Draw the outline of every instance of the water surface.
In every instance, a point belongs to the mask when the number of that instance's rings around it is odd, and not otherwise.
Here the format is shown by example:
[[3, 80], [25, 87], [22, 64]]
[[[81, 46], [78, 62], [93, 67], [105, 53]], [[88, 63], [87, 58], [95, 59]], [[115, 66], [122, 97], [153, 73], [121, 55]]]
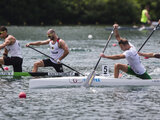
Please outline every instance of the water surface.
[[[25, 77], [18, 80], [14, 80], [9, 78], [0, 78], [0, 120], [18, 120], [23, 119], [28, 120], [64, 120], [68, 119], [79, 120], [100, 120], [104, 119], [111, 120], [151, 120], [158, 120], [160, 117], [160, 86], [140, 87], [115, 87], [93, 88], [95, 91], [81, 88], [63, 88], [45, 89], [29, 90], [28, 85], [30, 77]], [[72, 67], [82, 73], [87, 74], [91, 72], [99, 58], [99, 55], [102, 51], [107, 41], [109, 35], [111, 31], [106, 31], [105, 28], [107, 26], [58, 26], [36, 27], [28, 26], [30, 27], [25, 27], [9, 26], [8, 29], [9, 33], [13, 35], [20, 41], [23, 51], [24, 62], [23, 65], [23, 71], [31, 71], [34, 62], [46, 58], [46, 57], [29, 48], [26, 48], [25, 45], [29, 42], [43, 40], [47, 40], [46, 34], [47, 30], [51, 28], [55, 29], [60, 38], [64, 39], [69, 47], [70, 53], [62, 62]], [[138, 50], [143, 43], [147, 38], [151, 31], [120, 31], [120, 35], [128, 39]], [[159, 59], [145, 59], [141, 56], [141, 60], [150, 75], [154, 78], [159, 79], [160, 69]], [[160, 43], [159, 39], [160, 35], [157, 30], [143, 48], [141, 52], [159, 52]], [[97, 69], [97, 73], [101, 73], [101, 65], [108, 65], [110, 68], [110, 73], [113, 77], [114, 63], [125, 63], [126, 65], [126, 60], [116, 60], [102, 59]], [[123, 53], [118, 46], [114, 47], [111, 45], [117, 42], [114, 36], [113, 36], [104, 54], [112, 55], [117, 54]], [[36, 46], [37, 49], [49, 55], [49, 48], [46, 44], [45, 46]], [[18, 94], [22, 91], [26, 92], [28, 98], [24, 99], [19, 99]], [[54, 72], [53, 68], [41, 68], [38, 70], [44, 72], [50, 71]], [[126, 75], [125, 73], [122, 73], [124, 78], [132, 78], [136, 79], [135, 77]], [[93, 35], [93, 39], [88, 39], [89, 34]], [[66, 72], [71, 70], [65, 67], [63, 68]], [[8, 69], [12, 71], [12, 67]]]

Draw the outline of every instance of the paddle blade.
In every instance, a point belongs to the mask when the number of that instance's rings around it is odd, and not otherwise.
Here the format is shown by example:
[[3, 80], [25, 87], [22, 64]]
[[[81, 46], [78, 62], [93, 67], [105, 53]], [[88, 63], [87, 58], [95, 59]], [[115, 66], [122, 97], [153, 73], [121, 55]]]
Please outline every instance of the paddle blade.
[[89, 88], [91, 85], [95, 76], [95, 71], [94, 71], [90, 73], [87, 78], [84, 84], [83, 85], [84, 87]]

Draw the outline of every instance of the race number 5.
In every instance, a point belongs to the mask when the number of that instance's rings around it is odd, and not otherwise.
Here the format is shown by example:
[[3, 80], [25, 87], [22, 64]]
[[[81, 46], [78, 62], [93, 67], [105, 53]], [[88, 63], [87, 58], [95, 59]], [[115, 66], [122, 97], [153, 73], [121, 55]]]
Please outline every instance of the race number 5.
[[106, 76], [110, 75], [109, 74], [109, 67], [106, 65], [102, 65], [102, 74]]

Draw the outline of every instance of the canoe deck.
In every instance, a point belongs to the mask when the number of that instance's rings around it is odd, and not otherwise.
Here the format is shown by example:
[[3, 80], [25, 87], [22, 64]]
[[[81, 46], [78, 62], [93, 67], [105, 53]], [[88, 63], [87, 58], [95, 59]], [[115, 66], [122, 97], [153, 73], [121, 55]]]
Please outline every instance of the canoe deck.
[[[86, 80], [87, 76], [83, 77], [76, 77], [72, 76], [74, 77], [66, 77], [50, 78], [44, 78], [34, 79], [30, 79], [29, 83], [29, 87], [30, 89], [45, 88], [51, 88], [68, 87], [79, 87], [83, 86], [83, 85]], [[158, 79], [149, 80], [133, 79], [120, 79], [108, 77], [102, 76], [96, 76], [93, 81], [92, 86], [93, 87], [99, 87], [116, 86], [160, 86], [160, 80]]]

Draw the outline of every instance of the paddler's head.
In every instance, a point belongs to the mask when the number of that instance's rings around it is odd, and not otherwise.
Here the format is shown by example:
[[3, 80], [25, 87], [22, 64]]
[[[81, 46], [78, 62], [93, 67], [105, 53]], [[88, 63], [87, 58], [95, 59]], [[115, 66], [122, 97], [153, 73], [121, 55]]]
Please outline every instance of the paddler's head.
[[129, 49], [130, 47], [130, 46], [127, 39], [123, 38], [120, 38], [122, 39], [118, 42], [121, 49], [122, 50], [124, 51]]
[[149, 10], [149, 5], [147, 5], [146, 4], [145, 9], [147, 9], [148, 12]]
[[1, 38], [5, 39], [7, 36], [7, 28], [3, 26], [1, 26], [0, 29], [0, 38]]
[[54, 40], [55, 36], [55, 31], [53, 29], [49, 29], [47, 32], [47, 37], [51, 39], [52, 40]]

